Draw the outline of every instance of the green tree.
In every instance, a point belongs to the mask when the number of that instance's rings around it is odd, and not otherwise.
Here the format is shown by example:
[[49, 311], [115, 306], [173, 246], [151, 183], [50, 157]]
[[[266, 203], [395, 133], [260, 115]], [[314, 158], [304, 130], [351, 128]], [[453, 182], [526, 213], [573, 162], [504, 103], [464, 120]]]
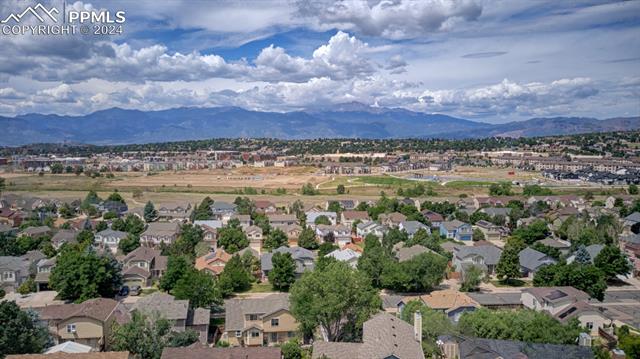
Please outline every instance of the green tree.
[[591, 262], [592, 258], [591, 258], [589, 253], [584, 245], [580, 245], [574, 254], [576, 263], [585, 264], [591, 264]]
[[314, 219], [314, 224], [319, 225], [331, 225], [331, 222], [329, 218], [328, 217], [324, 215], [319, 215], [321, 216], [316, 217], [315, 221]]
[[222, 304], [222, 294], [218, 284], [214, 277], [207, 273], [198, 271], [192, 268], [191, 268], [177, 281], [172, 292], [176, 299], [184, 299], [189, 300], [189, 304], [191, 308], [207, 308], [214, 304]]
[[197, 331], [190, 329], [186, 329], [185, 331], [179, 332], [171, 332], [166, 343], [166, 347], [185, 347], [191, 345], [195, 343], [199, 340], [199, 334]]
[[313, 185], [310, 183], [308, 183], [302, 186], [301, 193], [304, 195], [315, 195], [318, 193], [315, 189]]
[[521, 274], [519, 258], [519, 253], [523, 248], [522, 242], [517, 238], [510, 238], [507, 242], [503, 250], [496, 268], [496, 273], [498, 277], [506, 282], [516, 278], [520, 278]]
[[303, 350], [300, 343], [297, 339], [293, 339], [281, 345], [283, 359], [303, 359], [305, 358]]
[[318, 244], [314, 230], [309, 227], [305, 227], [302, 231], [298, 238], [298, 246], [306, 249], [313, 250], [318, 249]]
[[476, 228], [474, 228], [472, 233], [472, 237], [473, 241], [482, 241], [486, 239], [484, 234], [480, 229]]
[[539, 312], [527, 309], [515, 311], [509, 310], [490, 310], [481, 308], [471, 312], [465, 312], [461, 317], [458, 324], [458, 328], [463, 335], [483, 338], [507, 340], [514, 340], [535, 343], [564, 344], [575, 344], [576, 339], [582, 330], [576, 318], [564, 325], [544, 312]]
[[603, 300], [605, 291], [607, 287], [606, 278], [605, 274], [598, 268], [592, 265], [587, 265], [574, 262], [570, 264], [561, 263], [542, 267], [534, 276], [533, 284], [537, 287], [554, 286], [572, 286], [589, 294], [590, 296], [599, 300]]
[[118, 243], [118, 247], [124, 255], [128, 254], [139, 247], [140, 245], [140, 239], [138, 235], [128, 234], [127, 236]]
[[219, 230], [218, 246], [224, 248], [227, 252], [232, 254], [249, 246], [249, 241], [245, 234], [239, 226], [228, 225], [227, 227], [224, 227]]
[[593, 264], [602, 271], [608, 279], [612, 279], [616, 277], [616, 275], [626, 275], [630, 273], [632, 269], [631, 265], [625, 254], [617, 247], [613, 246], [605, 246], [596, 257]]
[[402, 310], [401, 319], [411, 324], [414, 324], [414, 313], [419, 311], [422, 317], [422, 344], [425, 357], [431, 357], [441, 354], [438, 346], [436, 343], [438, 337], [442, 335], [449, 335], [458, 333], [456, 328], [449, 318], [441, 311], [434, 310], [429, 308], [421, 300], [410, 300]]
[[145, 221], [148, 222], [152, 222], [156, 219], [158, 215], [154, 205], [151, 201], [148, 201], [145, 205], [143, 211], [143, 216]]
[[619, 347], [624, 351], [627, 358], [640, 358], [640, 336], [630, 333], [627, 326], [622, 326], [619, 331]]
[[329, 341], [357, 340], [363, 323], [381, 307], [381, 301], [377, 291], [372, 287], [368, 278], [363, 274], [344, 263], [335, 261], [331, 263], [321, 271], [307, 272], [292, 286], [290, 298], [291, 312], [300, 324], [300, 329], [305, 333], [309, 334], [319, 327], [326, 332]]
[[549, 234], [549, 230], [547, 224], [544, 220], [536, 220], [529, 225], [525, 227], [518, 228], [513, 232], [513, 236], [521, 239], [526, 244], [532, 244], [537, 241], [546, 238]]
[[43, 351], [50, 341], [47, 328], [41, 325], [37, 313], [31, 310], [21, 310], [14, 301], [0, 301], [0, 341], [0, 357], [11, 354], [20, 354], [39, 353]]
[[296, 267], [295, 262], [290, 253], [280, 253], [278, 252], [273, 254], [272, 259], [272, 270], [268, 273], [269, 281], [275, 289], [280, 290], [287, 291], [295, 281], [295, 271]]
[[329, 242], [325, 242], [321, 244], [320, 244], [318, 248], [318, 257], [323, 257], [327, 254], [332, 252], [337, 249], [339, 249], [339, 247], [333, 243]]
[[116, 190], [108, 196], [107, 200], [109, 201], [118, 202], [124, 204], [126, 203], [123, 197], [119, 194], [117, 190]]
[[157, 312], [153, 316], [148, 316], [134, 310], [130, 321], [121, 325], [116, 322], [113, 326], [112, 330], [111, 339], [112, 350], [119, 351], [127, 351], [141, 358], [150, 359], [159, 359], [169, 339], [172, 325], [170, 321], [159, 316]]
[[639, 193], [638, 186], [635, 184], [630, 184], [628, 188], [628, 193], [631, 195], [637, 195]]
[[288, 246], [288, 237], [281, 229], [277, 228], [271, 231], [267, 237], [264, 242], [264, 250], [270, 251], [279, 248], [283, 246]]
[[460, 290], [464, 292], [469, 292], [477, 290], [482, 280], [484, 273], [478, 266], [473, 265], [465, 270], [463, 275], [463, 279]]
[[36, 292], [37, 290], [36, 284], [33, 278], [30, 277], [25, 281], [18, 287], [17, 292], [23, 295], [25, 295], [29, 293]]
[[422, 292], [431, 290], [436, 286], [444, 279], [447, 263], [447, 259], [441, 255], [427, 252], [416, 256], [410, 260], [402, 262], [388, 261], [382, 270], [381, 281], [383, 287], [403, 292]]
[[81, 302], [95, 297], [113, 297], [122, 284], [121, 265], [109, 254], [99, 255], [90, 247], [82, 250], [77, 246], [64, 246], [57, 259], [56, 265], [52, 270], [50, 277], [49, 284], [52, 289], [58, 291], [58, 295], [61, 299]]
[[18, 256], [22, 255], [27, 252], [23, 252], [20, 247], [15, 236], [4, 233], [0, 233], [0, 256]]
[[343, 184], [339, 184], [336, 189], [337, 194], [344, 194], [346, 191], [345, 186]]
[[188, 271], [192, 268], [192, 264], [188, 258], [184, 256], [177, 256], [171, 255], [168, 259], [167, 265], [167, 269], [163, 276], [160, 279], [159, 286], [163, 291], [171, 292], [178, 281]]
[[513, 192], [511, 188], [511, 184], [507, 182], [501, 182], [503, 183], [495, 184], [495, 183], [490, 185], [489, 190], [489, 194], [492, 196], [509, 196], [513, 195]]
[[358, 269], [369, 277], [374, 287], [379, 288], [383, 285], [381, 279], [383, 270], [390, 259], [381, 244], [379, 238], [372, 234], [370, 234], [365, 237], [363, 254], [358, 261]]
[[246, 267], [241, 258], [238, 254], [235, 254], [225, 266], [223, 271], [220, 275], [219, 280], [219, 285], [224, 296], [227, 296], [234, 292], [246, 291], [250, 288], [253, 278], [250, 271]]
[[1, 177], [0, 178], [0, 195], [1, 195], [3, 191], [4, 191], [6, 187], [6, 183], [5, 178]]

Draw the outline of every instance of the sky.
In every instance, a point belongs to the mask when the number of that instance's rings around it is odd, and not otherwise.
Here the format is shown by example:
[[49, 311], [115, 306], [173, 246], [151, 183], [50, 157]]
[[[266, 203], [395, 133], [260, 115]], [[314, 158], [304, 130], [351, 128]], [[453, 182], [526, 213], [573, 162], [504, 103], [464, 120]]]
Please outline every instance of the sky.
[[[209, 107], [237, 106], [252, 110], [281, 112], [326, 109], [340, 103], [359, 102], [372, 106], [401, 108], [428, 113], [440, 113], [484, 122], [499, 123], [539, 117], [570, 116], [602, 118], [640, 116], [640, 1], [450, 0], [326, 0], [252, 0], [224, 1], [139, 0], [115, 1], [66, 2], [65, 9], [126, 12], [122, 35], [0, 35], [0, 116], [14, 116], [27, 113], [79, 115], [114, 107], [145, 110], [156, 110], [187, 106]], [[38, 3], [30, 0], [1, 0], [0, 19]], [[47, 7], [63, 8], [62, 0], [41, 1]], [[23, 24], [36, 24], [37, 19], [24, 17]]]

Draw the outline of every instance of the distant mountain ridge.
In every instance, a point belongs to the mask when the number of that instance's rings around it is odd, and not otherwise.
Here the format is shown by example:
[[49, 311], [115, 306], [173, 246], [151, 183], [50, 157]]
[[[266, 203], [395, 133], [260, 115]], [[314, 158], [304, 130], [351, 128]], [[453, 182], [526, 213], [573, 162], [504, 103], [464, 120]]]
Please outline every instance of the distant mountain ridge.
[[204, 108], [186, 107], [155, 111], [128, 110], [119, 108], [112, 108], [81, 116], [72, 116], [29, 114], [12, 117], [0, 117], [0, 146], [14, 146], [35, 143], [60, 143], [65, 141], [101, 145], [161, 142], [215, 138], [270, 138], [293, 139], [326, 138], [369, 138], [373, 139], [396, 138], [473, 138], [498, 136], [509, 137], [525, 137], [629, 130], [640, 129], [640, 117], [616, 118], [604, 120], [573, 117], [537, 118], [524, 121], [494, 124], [473, 121], [440, 114], [428, 114], [401, 109], [373, 107], [358, 103], [347, 103], [334, 106], [327, 110], [313, 110], [282, 113], [254, 111], [236, 107], [224, 107]]

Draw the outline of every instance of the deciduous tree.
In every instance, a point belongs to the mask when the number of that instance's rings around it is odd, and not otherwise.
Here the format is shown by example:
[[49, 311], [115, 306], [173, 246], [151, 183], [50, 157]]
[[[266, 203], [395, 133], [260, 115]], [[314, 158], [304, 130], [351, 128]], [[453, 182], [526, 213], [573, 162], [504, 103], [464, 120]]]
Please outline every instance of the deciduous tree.
[[268, 273], [269, 280], [275, 289], [287, 291], [291, 285], [295, 282], [295, 271], [296, 267], [295, 262], [290, 253], [280, 253], [278, 252], [273, 254], [272, 259], [272, 270]]

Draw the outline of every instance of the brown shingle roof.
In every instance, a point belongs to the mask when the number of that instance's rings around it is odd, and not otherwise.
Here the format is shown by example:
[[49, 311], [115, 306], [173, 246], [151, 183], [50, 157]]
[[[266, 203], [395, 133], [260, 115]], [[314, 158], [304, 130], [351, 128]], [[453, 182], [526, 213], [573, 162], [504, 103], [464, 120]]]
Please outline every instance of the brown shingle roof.
[[102, 321], [106, 320], [114, 310], [119, 303], [113, 299], [105, 298], [98, 298], [94, 299], [91, 299], [79, 304], [71, 304], [53, 305], [45, 307], [39, 310], [41, 319], [46, 320], [50, 320], [54, 319], [61, 320], [76, 316], [87, 317]]
[[434, 291], [427, 295], [424, 295], [420, 297], [428, 307], [439, 310], [449, 310], [461, 307], [466, 307], [470, 306], [477, 307], [478, 305], [472, 298], [465, 294], [457, 291], [449, 290], [441, 290], [439, 291]]

